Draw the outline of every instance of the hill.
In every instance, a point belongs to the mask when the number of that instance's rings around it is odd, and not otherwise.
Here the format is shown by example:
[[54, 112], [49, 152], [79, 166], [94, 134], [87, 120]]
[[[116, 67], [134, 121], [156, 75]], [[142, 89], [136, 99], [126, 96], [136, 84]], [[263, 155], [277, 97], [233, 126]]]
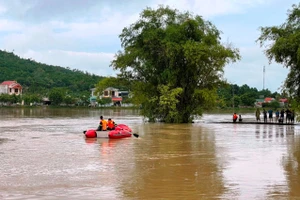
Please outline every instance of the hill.
[[16, 55], [12, 52], [8, 52], [0, 50], [0, 82], [7, 80], [15, 80], [23, 86], [23, 93], [34, 93], [45, 94], [53, 88], [64, 88], [69, 92], [75, 94], [90, 93], [90, 89], [94, 87], [94, 85], [104, 78], [104, 77], [99, 76], [78, 70], [77, 69], [73, 70], [67, 68], [39, 63], [31, 59], [23, 59]]

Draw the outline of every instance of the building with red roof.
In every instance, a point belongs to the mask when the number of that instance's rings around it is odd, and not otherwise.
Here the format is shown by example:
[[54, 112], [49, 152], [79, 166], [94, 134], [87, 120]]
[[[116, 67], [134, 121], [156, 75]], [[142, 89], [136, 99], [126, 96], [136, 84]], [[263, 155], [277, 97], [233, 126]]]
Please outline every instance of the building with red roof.
[[13, 94], [17, 95], [21, 95], [22, 93], [22, 86], [18, 83], [16, 82], [18, 81], [5, 81], [0, 84], [0, 94], [6, 94], [13, 95]]
[[278, 102], [288, 103], [288, 99], [284, 98], [282, 98], [278, 100], [280, 101]]
[[287, 104], [288, 106], [288, 99], [286, 98], [282, 98], [278, 100], [280, 101], [279, 102], [282, 107], [286, 106]]
[[276, 100], [275, 99], [275, 98], [270, 97], [266, 97], [264, 100], [265, 103], [269, 103]]
[[96, 94], [96, 88], [91, 89], [91, 91], [92, 91], [90, 100], [92, 105], [95, 105], [97, 96], [101, 99], [104, 98], [111, 98], [112, 104], [117, 105], [121, 105], [122, 101], [123, 101], [123, 97], [127, 97], [129, 96], [129, 92], [127, 91], [120, 91], [119, 89], [111, 87], [107, 87], [102, 93], [103, 94]]

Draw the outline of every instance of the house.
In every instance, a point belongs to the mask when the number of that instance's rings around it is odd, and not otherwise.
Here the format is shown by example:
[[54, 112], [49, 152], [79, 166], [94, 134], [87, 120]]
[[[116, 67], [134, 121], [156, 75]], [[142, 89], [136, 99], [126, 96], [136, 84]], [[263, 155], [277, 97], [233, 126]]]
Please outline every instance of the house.
[[43, 100], [42, 101], [44, 105], [50, 105], [51, 104], [51, 100], [50, 102], [49, 98], [45, 97], [41, 99]]
[[281, 107], [285, 107], [288, 103], [288, 99], [284, 98], [281, 98], [280, 100], [279, 98], [279, 102]]
[[270, 97], [266, 97], [264, 100], [264, 103], [269, 103], [276, 100], [275, 99], [275, 98]]
[[22, 93], [22, 86], [18, 83], [16, 82], [18, 81], [5, 81], [0, 84], [0, 94], [6, 94], [13, 95], [13, 94], [17, 95], [21, 95]]
[[[130, 95], [128, 91], [120, 91], [119, 89], [111, 87], [109, 87], [105, 89], [99, 97], [100, 99], [105, 98], [111, 98], [113, 104], [116, 105], [120, 105], [122, 103], [123, 97]], [[96, 89], [97, 88], [92, 88], [91, 91], [91, 98], [96, 98], [98, 95], [95, 93]]]
[[256, 107], [262, 107], [264, 103], [269, 103], [276, 100], [274, 99], [276, 98], [269, 97], [264, 98], [256, 99], [255, 104]]
[[264, 99], [256, 99], [255, 104], [256, 107], [262, 107], [263, 102], [264, 104]]

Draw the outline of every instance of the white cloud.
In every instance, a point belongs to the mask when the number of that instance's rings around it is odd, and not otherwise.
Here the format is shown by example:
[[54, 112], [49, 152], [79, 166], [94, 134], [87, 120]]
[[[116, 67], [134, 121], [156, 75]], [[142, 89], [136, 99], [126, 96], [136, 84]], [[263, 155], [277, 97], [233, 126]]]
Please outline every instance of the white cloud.
[[[280, 91], [278, 90], [282, 85], [286, 77], [289, 70], [283, 67], [283, 66], [276, 63], [271, 63], [269, 66], [269, 62], [259, 47], [246, 47], [244, 48], [240, 48], [240, 52], [242, 57], [242, 60], [236, 63], [229, 65], [225, 67], [225, 75], [230, 81], [233, 84], [241, 85], [246, 84], [252, 87], [256, 87], [259, 90], [263, 89], [263, 86], [265, 86], [265, 90], [267, 88], [272, 91]], [[263, 68], [265, 65], [265, 73], [263, 73]]]
[[21, 31], [24, 27], [24, 25], [22, 23], [14, 21], [12, 21], [5, 19], [0, 19], [0, 32], [3, 31]]
[[5, 7], [0, 5], [0, 14], [2, 14], [6, 12], [6, 8]]
[[157, 5], [160, 4], [164, 5], [168, 5], [171, 7], [179, 9], [181, 11], [188, 10], [186, 11], [191, 11], [195, 14], [202, 15], [200, 16], [206, 17], [210, 17], [228, 14], [241, 13], [243, 13], [247, 8], [262, 5], [260, 4], [265, 4], [270, 2], [272, 0], [208, 0], [183, 0], [179, 1], [169, 0], [155, 0], [157, 1], [153, 1], [153, 5]]
[[[268, 66], [268, 61], [255, 41], [258, 35], [259, 20], [253, 11], [261, 7], [268, 8], [271, 4], [273, 9], [266, 9], [261, 17], [268, 16], [268, 12], [276, 12], [275, 6], [279, 3], [284, 4], [279, 0], [183, 0], [179, 1], [171, 0], [157, 0], [143, 1], [135, 0], [129, 1], [107, 0], [101, 1], [87, 0], [83, 1], [77, 0], [53, 0], [49, 1], [21, 0], [8, 1], [0, 0], [0, 48], [15, 52], [19, 56], [33, 59], [39, 62], [77, 69], [100, 75], [114, 75], [115, 73], [109, 65], [114, 55], [120, 48], [120, 41], [118, 37], [124, 27], [128, 26], [138, 20], [140, 12], [148, 6], [156, 9], [159, 4], [168, 5], [172, 8], [177, 8], [180, 12], [187, 11], [208, 18], [223, 32], [222, 41], [231, 43], [241, 50], [242, 60], [225, 68], [225, 76], [228, 80], [237, 84], [244, 84], [261, 89], [262, 83], [262, 65]], [[271, 85], [272, 90], [276, 90], [286, 76], [287, 70], [275, 63], [266, 69], [266, 86]], [[286, 0], [290, 2], [295, 0]]]

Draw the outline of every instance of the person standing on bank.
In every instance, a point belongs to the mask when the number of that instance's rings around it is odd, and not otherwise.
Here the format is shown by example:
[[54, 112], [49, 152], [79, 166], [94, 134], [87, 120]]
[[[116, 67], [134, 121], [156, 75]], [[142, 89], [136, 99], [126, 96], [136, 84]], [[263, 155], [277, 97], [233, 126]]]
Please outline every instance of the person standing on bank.
[[278, 119], [279, 121], [279, 116], [280, 114], [278, 110], [278, 108], [275, 113], [276, 119], [277, 124], [279, 122]]
[[279, 122], [282, 123], [284, 122], [284, 116], [285, 112], [283, 108], [280, 112], [280, 117]]
[[100, 116], [100, 120], [99, 125], [97, 129], [97, 131], [106, 131], [107, 129], [107, 121], [103, 119], [103, 116]]
[[267, 123], [267, 112], [264, 108], [263, 110], [264, 122], [265, 123]]
[[273, 122], [273, 110], [271, 109], [268, 110], [269, 117], [269, 121], [272, 122]]
[[260, 111], [258, 107], [255, 114], [256, 116], [256, 120], [259, 121], [260, 121]]

